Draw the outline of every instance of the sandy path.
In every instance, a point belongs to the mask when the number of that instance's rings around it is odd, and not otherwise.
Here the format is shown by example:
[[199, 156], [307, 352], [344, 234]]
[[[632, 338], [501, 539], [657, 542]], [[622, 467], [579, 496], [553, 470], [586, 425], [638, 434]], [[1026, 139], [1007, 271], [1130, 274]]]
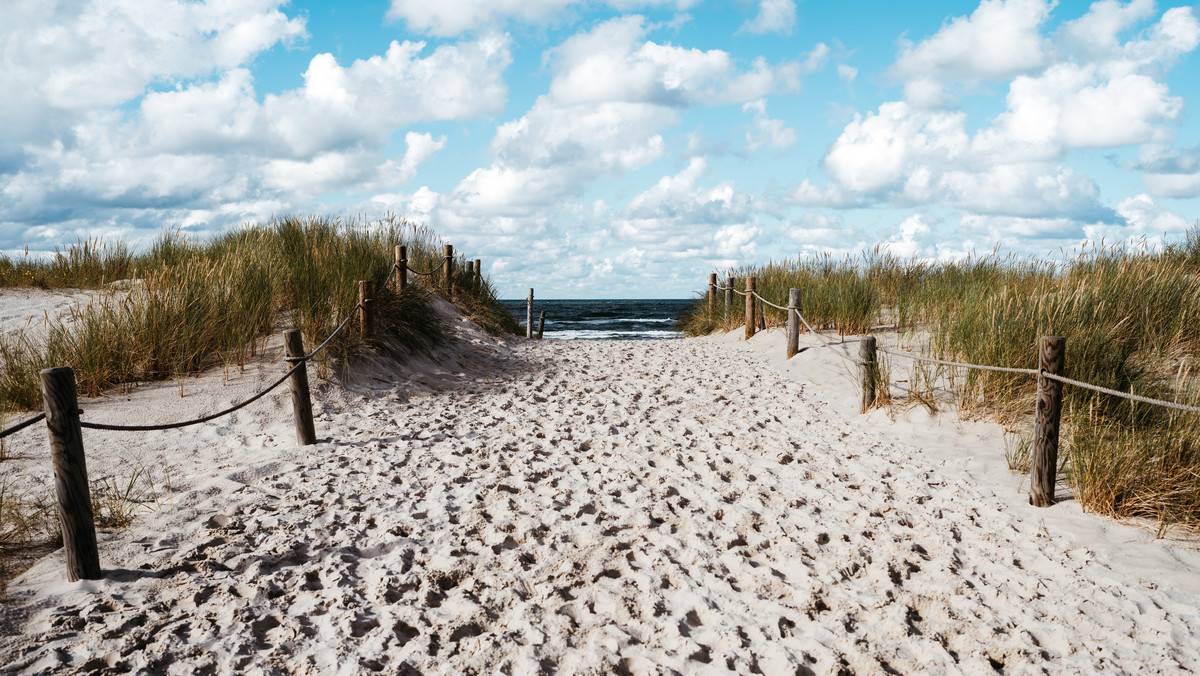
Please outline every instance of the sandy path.
[[25, 606], [4, 610], [8, 622], [28, 623], [0, 646], [17, 671], [144, 670], [174, 673], [710, 673], [885, 673], [1067, 673], [1105, 670], [1173, 673], [1200, 669], [1200, 640], [1189, 622], [1200, 598], [1189, 592], [1161, 588], [1115, 569], [1068, 537], [1014, 513], [990, 491], [941, 470], [919, 448], [811, 396], [813, 387], [710, 340], [629, 343], [565, 342], [526, 343], [471, 359], [414, 398], [385, 394], [326, 403], [323, 429], [337, 431], [337, 440], [298, 450], [285, 438], [259, 443], [265, 457], [178, 495], [176, 507], [142, 517], [131, 530], [102, 540], [106, 580], [75, 585], [57, 582], [62, 562], [51, 557], [22, 578]]

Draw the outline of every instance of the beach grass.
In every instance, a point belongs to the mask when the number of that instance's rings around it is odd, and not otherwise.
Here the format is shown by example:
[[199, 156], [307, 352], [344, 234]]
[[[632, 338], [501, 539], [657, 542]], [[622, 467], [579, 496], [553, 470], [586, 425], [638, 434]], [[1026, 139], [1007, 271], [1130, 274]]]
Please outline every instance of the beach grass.
[[[914, 351], [938, 358], [982, 364], [1036, 369], [1038, 337], [1057, 334], [1067, 340], [1066, 376], [1108, 388], [1191, 404], [1200, 403], [1193, 371], [1200, 344], [1200, 238], [1200, 224], [1182, 242], [1157, 250], [1117, 246], [1086, 250], [1060, 263], [992, 254], [947, 263], [898, 258], [878, 249], [856, 257], [791, 260], [725, 271], [717, 283], [732, 279], [741, 290], [746, 276], [755, 275], [759, 295], [785, 306], [789, 288], [802, 289], [802, 315], [818, 329], [847, 334], [894, 329]], [[1132, 402], [1070, 385], [1065, 388], [1061, 443], [1064, 476], [1084, 508], [1116, 517], [1142, 517], [1156, 520], [1162, 529], [1176, 524], [1200, 530], [1200, 416]], [[964, 415], [991, 416], [1014, 431], [1031, 425], [1034, 379], [1026, 375], [955, 369], [949, 373]], [[679, 328], [692, 336], [742, 324], [745, 303], [739, 295], [726, 313], [721, 292], [714, 311], [699, 297], [680, 320]], [[785, 313], [768, 307], [764, 312], [767, 326], [784, 324]]]
[[[394, 245], [407, 245], [411, 267], [432, 269], [442, 262], [442, 242], [430, 231], [395, 218], [373, 223], [290, 217], [233, 230], [207, 242], [193, 241], [179, 231], [166, 231], [141, 255], [131, 255], [123, 244], [84, 241], [45, 260], [0, 261], [6, 283], [34, 285], [69, 283], [78, 288], [104, 289], [91, 302], [0, 340], [0, 407], [7, 411], [36, 409], [40, 404], [37, 372], [50, 366], [72, 366], [82, 395], [89, 396], [134, 383], [187, 376], [215, 366], [239, 367], [261, 350], [264, 340], [281, 323], [301, 329], [308, 347], [318, 345], [352, 312], [358, 301], [358, 280], [371, 280], [377, 289], [378, 326], [397, 340], [402, 352], [426, 352], [444, 339], [430, 295], [441, 291], [441, 276], [412, 276], [403, 294], [382, 286], [392, 267]], [[455, 299], [469, 315], [491, 332], [516, 331], [515, 319], [492, 297], [490, 284], [473, 285], [464, 259], [459, 258]], [[352, 330], [335, 337], [327, 354], [337, 358], [350, 356], [361, 347], [361, 338]]]

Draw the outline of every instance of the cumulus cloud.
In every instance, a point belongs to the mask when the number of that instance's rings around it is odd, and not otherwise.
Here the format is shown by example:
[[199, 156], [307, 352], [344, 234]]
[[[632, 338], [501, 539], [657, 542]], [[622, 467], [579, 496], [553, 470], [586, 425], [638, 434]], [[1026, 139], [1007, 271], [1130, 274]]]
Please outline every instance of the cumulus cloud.
[[[1183, 102], [1163, 81], [1164, 68], [1200, 44], [1200, 25], [1189, 7], [1168, 10], [1145, 31], [1123, 42], [1120, 35], [1153, 14], [1153, 4], [1098, 2], [1082, 17], [1066, 24], [1051, 38], [1040, 33], [1053, 3], [1040, 0], [984, 0], [972, 15], [951, 20], [937, 34], [918, 43], [904, 43], [891, 72], [905, 78], [906, 100], [885, 102], [872, 112], [855, 115], [826, 153], [822, 165], [832, 181], [824, 188], [806, 180], [790, 193], [794, 202], [811, 205], [844, 205], [855, 201], [894, 206], [951, 205], [970, 215], [1051, 223], [1062, 217], [1089, 224], [1119, 224], [1125, 215], [1102, 204], [1098, 186], [1090, 177], [1061, 163], [1069, 152], [1169, 141], [1182, 114]], [[948, 106], [947, 86], [978, 80], [1010, 80], [1004, 110], [972, 134], [966, 112]], [[1156, 195], [1186, 196], [1196, 189], [1195, 172], [1146, 162], [1146, 181]]]
[[773, 33], [789, 34], [794, 29], [796, 22], [796, 5], [795, 0], [760, 0], [757, 14], [753, 18], [746, 21], [739, 30], [745, 32], [758, 34]]
[[749, 151], [753, 151], [763, 147], [768, 147], [779, 150], [789, 147], [796, 142], [796, 134], [794, 130], [788, 127], [784, 120], [771, 118], [767, 115], [765, 99], [757, 99], [743, 105], [743, 112], [752, 112], [753, 116], [751, 127], [746, 134], [746, 146]]
[[732, 182], [725, 181], [710, 187], [700, 185], [699, 181], [708, 169], [705, 159], [695, 157], [685, 169], [677, 174], [663, 177], [653, 186], [635, 197], [614, 220], [613, 229], [616, 237], [654, 252], [660, 257], [685, 259], [694, 258], [753, 258], [755, 239], [760, 231], [753, 217], [751, 197], [737, 191]]
[[566, 104], [624, 101], [677, 107], [739, 103], [760, 97], [778, 89], [791, 90], [798, 88], [802, 64], [787, 62], [773, 66], [761, 58], [754, 61], [749, 69], [740, 70], [729, 53], [722, 50], [691, 49], [645, 40], [648, 29], [642, 16], [628, 16], [604, 22], [591, 31], [573, 36], [551, 52], [551, 61], [555, 76], [548, 92], [553, 100]]
[[[562, 17], [573, 8], [587, 6], [585, 0], [442, 0], [435, 2], [424, 0], [391, 0], [387, 16], [394, 20], [402, 20], [408, 29], [416, 32], [445, 37], [455, 36], [465, 32], [498, 29], [511, 20], [534, 24], [546, 24]], [[683, 12], [696, 4], [699, 0], [608, 0], [607, 5], [623, 12], [646, 8], [663, 7]]]
[[1125, 221], [1133, 236], [1150, 235], [1181, 234], [1192, 224], [1177, 214], [1160, 206], [1148, 194], [1139, 194], [1123, 200], [1117, 207], [1118, 212]]
[[1039, 31], [1056, 3], [1051, 0], [984, 0], [970, 16], [953, 18], [934, 35], [916, 44], [902, 40], [900, 53], [892, 70], [902, 78], [1000, 79], [1039, 68], [1046, 60], [1046, 41]]
[[1156, 145], [1146, 145], [1141, 150], [1135, 168], [1141, 171], [1151, 194], [1156, 197], [1190, 198], [1200, 196], [1200, 146], [1176, 150], [1168, 147]]
[[[274, 21], [273, 9], [260, 21], [254, 15], [200, 41], [210, 66], [171, 67], [174, 53], [155, 66], [139, 67], [140, 86], [123, 85], [132, 102], [117, 110], [106, 99], [89, 107], [57, 108], [53, 95], [29, 103], [49, 110], [40, 133], [20, 136], [22, 144], [0, 143], [0, 172], [7, 176], [0, 203], [10, 237], [21, 237], [33, 222], [70, 221], [87, 212], [94, 221], [119, 218], [135, 225], [159, 215], [151, 230], [174, 224], [202, 225], [205, 218], [219, 219], [215, 226], [270, 214], [297, 199], [307, 202], [324, 192], [343, 189], [390, 190], [413, 179], [420, 164], [447, 141], [410, 131], [402, 157], [386, 156], [395, 128], [422, 121], [474, 118], [500, 111], [508, 95], [502, 75], [510, 60], [507, 38], [489, 36], [427, 50], [423, 43], [393, 42], [384, 54], [342, 65], [329, 53], [312, 57], [300, 88], [260, 96], [250, 71], [243, 67], [217, 68], [244, 59], [249, 46], [264, 45], [264, 31], [277, 24], [280, 37], [291, 23]], [[176, 89], [144, 91], [148, 78], [174, 78]], [[3, 52], [10, 61], [27, 58], [18, 39]], [[21, 129], [22, 122], [0, 107], [0, 119], [11, 129]], [[181, 37], [163, 35], [177, 48], [190, 44]], [[117, 74], [118, 85], [130, 79], [128, 70]], [[152, 23], [136, 25], [137, 30], [158, 31]], [[132, 30], [118, 12], [117, 27]], [[185, 76], [212, 71], [216, 78]], [[152, 38], [131, 36], [139, 44]], [[257, 4], [244, 2], [243, 13]], [[192, 12], [206, 8], [197, 2]]]
[[[682, 111], [695, 107], [753, 102], [774, 91], [796, 89], [802, 66], [793, 62], [773, 66], [760, 58], [744, 69], [725, 51], [691, 49], [647, 40], [649, 29], [640, 15], [612, 19], [573, 36], [547, 53], [553, 78], [547, 94], [540, 96], [522, 117], [499, 125], [491, 144], [495, 162], [472, 172], [442, 201], [442, 221], [467, 230], [479, 218], [528, 217], [585, 191], [590, 184], [603, 176], [620, 176], [647, 165], [666, 154], [663, 132], [679, 122]], [[787, 143], [789, 129], [766, 117], [763, 102], [762, 143]]]
[[293, 44], [308, 36], [303, 18], [289, 18], [279, 9], [283, 0], [257, 0], [235, 3], [215, 1], [182, 3], [171, 0], [150, 0], [135, 4], [106, 0], [85, 3], [6, 2], [0, 26], [0, 90], [21, 95], [0, 97], [0, 126], [24, 143], [50, 143], [88, 111], [122, 104], [142, 95], [152, 85], [208, 75], [247, 64], [258, 54], [276, 44]]
[[836, 254], [853, 254], [861, 251], [868, 246], [867, 241], [857, 229], [846, 223], [844, 218], [839, 214], [820, 211], [806, 211], [799, 217], [784, 224], [781, 229], [782, 233], [792, 242], [799, 246], [801, 255]]

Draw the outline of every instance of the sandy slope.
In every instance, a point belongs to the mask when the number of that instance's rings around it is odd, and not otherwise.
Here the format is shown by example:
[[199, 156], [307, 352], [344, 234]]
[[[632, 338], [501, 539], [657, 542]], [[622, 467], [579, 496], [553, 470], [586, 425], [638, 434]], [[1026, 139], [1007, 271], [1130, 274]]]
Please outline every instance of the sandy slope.
[[[236, 419], [196, 430], [117, 438], [89, 434], [89, 462], [108, 472], [121, 454], [173, 467], [171, 506], [145, 515], [127, 532], [101, 536], [104, 581], [64, 583], [61, 553], [47, 558], [12, 585], [20, 604], [0, 609], [2, 661], [18, 672], [113, 670], [228, 673], [719, 673], [941, 672], [945, 673], [1142, 671], [1170, 673], [1200, 669], [1200, 639], [1190, 623], [1198, 603], [1195, 552], [1080, 515], [1070, 502], [1042, 512], [1022, 505], [1017, 481], [1003, 472], [998, 432], [989, 426], [857, 415], [849, 373], [831, 350], [811, 350], [783, 365], [779, 334], [762, 335], [747, 345], [730, 337], [678, 341], [497, 343], [460, 324], [465, 343], [440, 359], [394, 373], [366, 373], [352, 392], [328, 388], [318, 396], [320, 445], [294, 447], [286, 398], [269, 398]], [[93, 419], [136, 415], [171, 393], [145, 391], [84, 406]], [[183, 399], [233, 400], [242, 383], [197, 380]], [[1136, 564], [1148, 556], [1162, 572]]]

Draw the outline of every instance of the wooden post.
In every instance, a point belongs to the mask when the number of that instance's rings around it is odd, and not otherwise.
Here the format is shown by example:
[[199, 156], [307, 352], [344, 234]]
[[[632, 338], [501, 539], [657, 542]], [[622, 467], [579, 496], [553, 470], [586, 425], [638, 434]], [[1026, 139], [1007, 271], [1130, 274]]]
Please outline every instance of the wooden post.
[[745, 323], [745, 339], [748, 340], [755, 335], [755, 298], [754, 296], [756, 277], [750, 275], [746, 280], [746, 285], [745, 290], [746, 294]]
[[[1035, 424], [1032, 455], [1030, 503], [1039, 507], [1047, 507], [1054, 504], [1062, 392], [1063, 384], [1039, 374], [1037, 389]], [[1062, 376], [1065, 366], [1065, 338], [1057, 336], [1042, 336], [1039, 345], [1039, 371]]]
[[716, 283], [717, 277], [716, 273], [710, 273], [709, 277], [708, 302], [708, 307], [710, 316], [715, 315], [716, 291]]
[[534, 289], [530, 287], [527, 303], [527, 315], [526, 326], [527, 330], [526, 337], [531, 339], [533, 336], [533, 311]]
[[[297, 443], [301, 446], [316, 444], [316, 437], [306, 367], [302, 362], [289, 379], [289, 384], [292, 400]], [[283, 333], [287, 364], [294, 365], [305, 354], [301, 331], [292, 329]]]
[[540, 311], [540, 315], [538, 324], [537, 337], [538, 340], [542, 340], [543, 336], [544, 326], [546, 315], [546, 311]]
[[481, 290], [483, 288], [482, 277], [482, 264], [481, 259], [475, 259], [473, 266], [473, 274], [475, 286], [477, 290]]
[[362, 304], [362, 311], [360, 315], [360, 331], [362, 339], [366, 340], [374, 336], [374, 319], [375, 305], [373, 297], [374, 293], [373, 282], [365, 280], [359, 281], [359, 299]]
[[394, 256], [396, 268], [395, 279], [396, 277], [396, 292], [403, 292], [407, 284], [407, 255], [406, 246], [398, 244], [395, 248]]
[[860, 413], [866, 413], [873, 405], [876, 398], [877, 376], [877, 345], [875, 336], [867, 336], [862, 339], [859, 358], [861, 370], [861, 384], [862, 396], [860, 408]]
[[724, 310], [725, 314], [725, 319], [728, 320], [729, 310], [733, 303], [733, 288], [736, 280], [733, 278], [729, 278], [726, 283], [727, 288], [725, 291], [725, 306]]
[[72, 582], [82, 579], [101, 579], [101, 573], [82, 437], [75, 380], [71, 367], [46, 368], [40, 372], [40, 382], [52, 455], [52, 460], [58, 504], [58, 513], [66, 556], [68, 580]]
[[759, 330], [765, 331], [766, 327], [765, 322], [765, 308], [760, 299], [757, 304], [758, 324]]
[[801, 295], [801, 290], [796, 288], [790, 288], [789, 293], [787, 328], [787, 339], [786, 358], [789, 359], [798, 353], [799, 322], [799, 318]]
[[454, 294], [453, 281], [453, 249], [452, 245], [446, 244], [444, 248], [443, 273], [444, 277], [445, 289], [447, 295], [447, 299], [452, 299]]

